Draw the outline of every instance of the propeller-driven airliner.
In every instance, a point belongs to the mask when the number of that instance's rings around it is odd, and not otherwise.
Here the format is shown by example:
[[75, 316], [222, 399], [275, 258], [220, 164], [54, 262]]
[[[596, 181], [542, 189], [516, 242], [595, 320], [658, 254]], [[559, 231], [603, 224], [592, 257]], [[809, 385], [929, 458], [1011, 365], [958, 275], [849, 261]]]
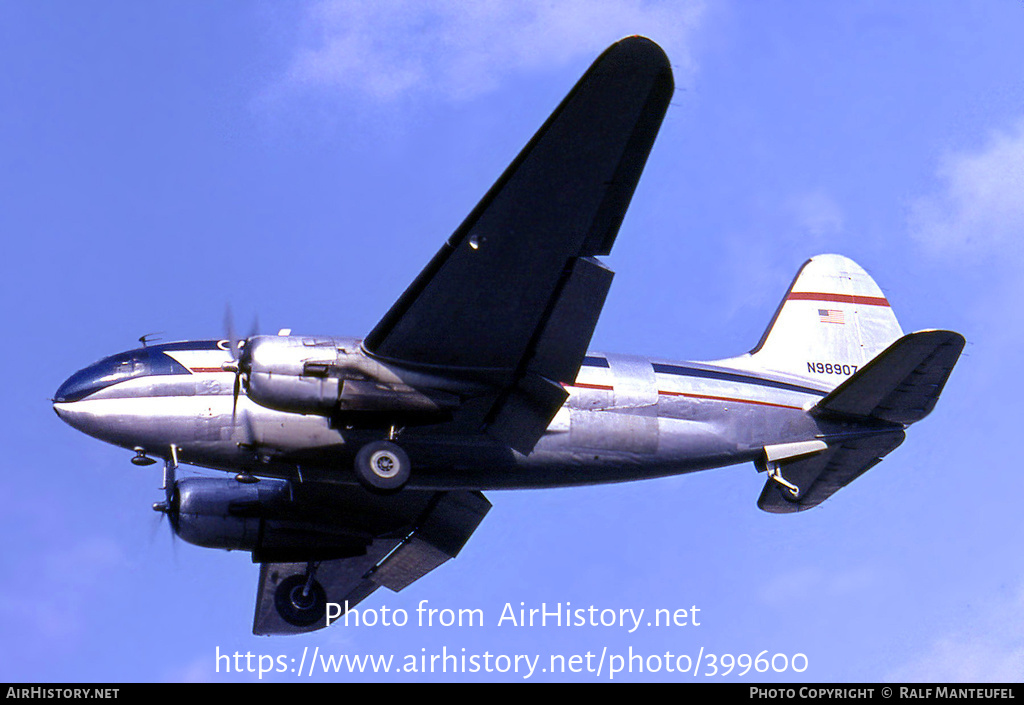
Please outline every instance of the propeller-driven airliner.
[[[840, 255], [812, 256], [799, 270], [759, 343], [748, 353], [712, 362], [685, 362], [587, 350], [614, 274], [599, 258], [609, 254], [674, 91], [671, 66], [657, 43], [629, 36], [604, 51], [379, 323], [363, 339], [281, 334], [151, 344], [104, 358], [70, 376], [53, 395], [58, 417], [84, 433], [131, 451], [136, 466], [163, 461], [163, 501], [155, 504], [179, 537], [200, 546], [250, 552], [260, 567], [253, 632], [260, 634], [298, 633], [325, 627], [328, 603], [356, 605], [381, 586], [398, 591], [458, 554], [491, 507], [481, 491], [633, 481], [750, 462], [767, 478], [757, 505], [767, 512], [788, 513], [814, 508], [881, 460], [903, 441], [908, 426], [930, 414], [965, 344], [962, 335], [938, 329], [904, 334], [885, 295], [862, 267]], [[229, 473], [178, 477], [181, 464]]]

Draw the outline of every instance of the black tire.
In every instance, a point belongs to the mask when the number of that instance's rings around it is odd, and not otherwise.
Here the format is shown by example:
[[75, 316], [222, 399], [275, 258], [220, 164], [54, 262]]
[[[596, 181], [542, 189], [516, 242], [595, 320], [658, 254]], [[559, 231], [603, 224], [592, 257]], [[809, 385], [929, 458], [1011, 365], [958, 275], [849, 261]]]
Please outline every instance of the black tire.
[[382, 493], [396, 492], [405, 485], [411, 475], [411, 465], [408, 455], [401, 447], [391, 441], [375, 441], [367, 444], [361, 448], [356, 457], [354, 467], [357, 478], [362, 485], [373, 492]]
[[326, 609], [326, 595], [321, 585], [314, 579], [307, 595], [303, 595], [307, 577], [302, 574], [296, 574], [287, 578], [280, 583], [275, 592], [275, 605], [278, 613], [283, 620], [296, 627], [307, 627], [325, 619]]

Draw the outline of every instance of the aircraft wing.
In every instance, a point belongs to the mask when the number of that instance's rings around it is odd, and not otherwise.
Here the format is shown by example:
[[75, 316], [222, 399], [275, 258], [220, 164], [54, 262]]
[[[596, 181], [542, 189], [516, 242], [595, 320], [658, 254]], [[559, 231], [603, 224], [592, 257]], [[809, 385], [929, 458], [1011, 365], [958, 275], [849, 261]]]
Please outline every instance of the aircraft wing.
[[879, 462], [903, 442], [905, 434], [901, 428], [876, 435], [837, 443], [816, 454], [780, 464], [779, 470], [786, 483], [797, 488], [796, 493], [772, 477], [768, 479], [757, 504], [762, 510], [772, 513], [789, 513], [801, 511], [817, 506], [837, 491], [850, 483]]
[[[492, 506], [481, 492], [460, 491], [431, 493], [406, 491], [394, 508], [397, 512], [410, 512], [408, 527], [400, 532], [392, 531], [370, 540], [363, 555], [320, 561], [315, 577], [323, 588], [328, 602], [352, 608], [382, 586], [397, 592], [458, 554]], [[262, 562], [260, 569], [253, 633], [259, 635], [304, 633], [327, 627], [325, 618], [307, 625], [296, 625], [282, 617], [277, 604], [277, 587], [290, 577], [304, 574], [307, 568], [306, 562]], [[375, 503], [389, 499], [372, 498]]]
[[480, 424], [492, 435], [525, 453], [530, 451], [567, 395], [558, 382], [574, 382], [614, 274], [594, 258], [609, 253], [675, 88], [670, 66], [660, 46], [643, 37], [630, 37], [613, 45], [601, 55], [402, 296], [364, 340], [364, 350], [381, 361], [492, 382], [500, 391], [481, 413]]

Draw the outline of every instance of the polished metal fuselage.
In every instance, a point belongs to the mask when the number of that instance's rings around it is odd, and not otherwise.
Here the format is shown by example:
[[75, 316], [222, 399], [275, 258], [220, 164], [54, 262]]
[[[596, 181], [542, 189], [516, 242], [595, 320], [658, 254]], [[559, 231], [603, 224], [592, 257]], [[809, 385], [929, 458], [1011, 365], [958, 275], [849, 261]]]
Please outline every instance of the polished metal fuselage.
[[[429, 425], [400, 428], [398, 441], [410, 456], [414, 469], [408, 487], [494, 489], [580, 485], [657, 477], [752, 461], [769, 445], [805, 441], [855, 430], [820, 420], [806, 412], [835, 385], [739, 369], [720, 363], [671, 362], [627, 355], [594, 353], [588, 355], [574, 383], [564, 385], [569, 396], [532, 452], [525, 456], [483, 434], [453, 434]], [[224, 341], [201, 350], [173, 351], [187, 373], [139, 376], [110, 384], [75, 401], [54, 401], [57, 415], [75, 428], [104, 441], [153, 456], [168, 458], [173, 445], [179, 462], [235, 473], [354, 484], [353, 457], [363, 444], [381, 437], [382, 430], [334, 422], [324, 415], [278, 411], [255, 403], [242, 391], [236, 402], [233, 397], [234, 374], [221, 368], [232, 360]], [[353, 339], [329, 339], [339, 347], [359, 344]]]

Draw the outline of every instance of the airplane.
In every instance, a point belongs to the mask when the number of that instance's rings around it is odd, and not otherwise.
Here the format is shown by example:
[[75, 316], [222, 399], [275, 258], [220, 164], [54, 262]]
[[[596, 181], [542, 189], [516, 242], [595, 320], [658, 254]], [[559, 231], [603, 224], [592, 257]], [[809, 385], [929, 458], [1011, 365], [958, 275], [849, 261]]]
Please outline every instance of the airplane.
[[[634, 35], [611, 45], [596, 61], [379, 323], [363, 339], [290, 334], [262, 335], [217, 340], [153, 343], [105, 358], [71, 375], [53, 396], [55, 414], [79, 431], [132, 451], [136, 466], [164, 460], [164, 501], [155, 504], [179, 537], [198, 546], [250, 552], [260, 571], [253, 630], [257, 634], [296, 634], [326, 627], [329, 603], [353, 607], [382, 586], [397, 592], [458, 554], [492, 506], [482, 491], [633, 481], [751, 462], [767, 478], [757, 506], [771, 513], [792, 513], [815, 507], [876, 464], [904, 440], [906, 427], [930, 414], [964, 346], [964, 337], [952, 331], [928, 330], [904, 334], [885, 295], [864, 269], [842, 255], [815, 255], [800, 268], [760, 341], [749, 353], [713, 362], [685, 362], [587, 350], [614, 273], [597, 258], [609, 254], [674, 91], [670, 62], [656, 42]], [[235, 474], [177, 478], [182, 464]]]

